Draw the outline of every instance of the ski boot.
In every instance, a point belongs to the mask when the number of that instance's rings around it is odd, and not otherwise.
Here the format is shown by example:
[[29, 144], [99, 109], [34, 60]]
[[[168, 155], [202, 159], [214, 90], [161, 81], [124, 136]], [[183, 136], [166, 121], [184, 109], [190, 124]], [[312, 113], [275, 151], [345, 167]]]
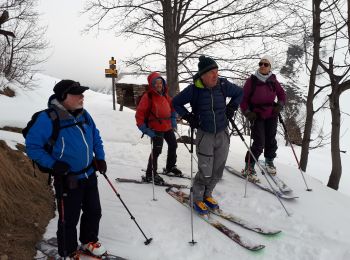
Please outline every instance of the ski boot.
[[200, 215], [208, 215], [209, 212], [207, 207], [205, 203], [201, 201], [196, 201], [198, 202], [194, 202], [193, 205], [194, 210]]
[[[156, 173], [154, 175], [154, 183], [158, 185], [163, 185], [164, 183], [164, 179], [160, 176], [158, 175], [160, 174]], [[146, 176], [142, 176], [142, 181], [147, 182], [153, 183], [152, 182], [152, 175], [150, 175], [146, 174]]]
[[250, 166], [247, 162], [245, 166], [245, 167], [242, 171], [242, 176], [246, 178], [248, 174], [248, 181], [255, 183], [259, 183], [260, 181], [254, 168], [255, 164], [256, 163], [251, 163]]
[[182, 176], [182, 172], [176, 167], [176, 164], [175, 166], [168, 168], [164, 169], [164, 174], [168, 175], [172, 175], [173, 174], [175, 176]]
[[267, 173], [273, 176], [275, 176], [277, 172], [276, 173], [276, 168], [273, 162], [273, 159], [271, 159], [265, 158], [265, 165]]
[[212, 210], [216, 210], [219, 209], [219, 206], [217, 201], [212, 197], [205, 197], [204, 200], [204, 204], [205, 202], [206, 206]]
[[82, 244], [81, 247], [82, 250], [92, 255], [93, 256], [101, 256], [107, 253], [107, 252], [106, 248], [101, 245], [101, 243], [97, 242], [90, 242], [86, 244]]

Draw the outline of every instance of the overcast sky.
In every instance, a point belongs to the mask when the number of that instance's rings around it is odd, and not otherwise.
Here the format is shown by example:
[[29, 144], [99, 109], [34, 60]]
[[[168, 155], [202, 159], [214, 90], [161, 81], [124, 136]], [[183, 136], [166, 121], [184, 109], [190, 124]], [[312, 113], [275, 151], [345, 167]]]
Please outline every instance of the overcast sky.
[[[104, 69], [109, 67], [108, 61], [113, 55], [117, 62], [126, 57], [132, 55], [136, 50], [142, 52], [142, 46], [139, 46], [132, 40], [116, 38], [113, 32], [101, 32], [97, 35], [93, 33], [87, 35], [82, 33], [88, 18], [86, 15], [81, 15], [85, 1], [60, 0], [39, 0], [39, 12], [42, 13], [41, 19], [41, 25], [48, 25], [47, 34], [47, 39], [50, 41], [51, 47], [46, 53], [50, 54], [48, 61], [42, 66], [42, 70], [45, 74], [59, 78], [73, 79], [92, 87], [98, 87], [111, 86], [111, 79], [106, 79], [104, 75]], [[350, 136], [350, 115], [350, 91], [342, 94], [341, 103], [342, 111], [348, 114], [343, 114], [342, 131], [342, 135]], [[343, 138], [341, 144], [341, 149], [348, 150], [350, 146], [350, 138]], [[329, 110], [326, 114], [327, 121], [330, 122]]]
[[87, 23], [88, 17], [80, 13], [83, 9], [85, 1], [59, 0], [38, 0], [38, 7], [41, 14], [41, 24], [48, 26], [47, 33], [47, 38], [50, 42], [51, 48], [46, 52], [49, 56], [48, 62], [42, 65], [41, 68], [43, 73], [59, 78], [67, 78], [76, 80], [83, 84], [100, 87], [106, 85], [111, 85], [111, 79], [106, 79], [104, 75], [104, 69], [109, 67], [108, 61], [113, 56], [118, 61], [122, 58], [130, 55], [137, 45], [131, 40], [121, 39], [116, 38], [113, 33], [102, 32], [97, 35], [93, 33], [87, 35], [81, 33]]

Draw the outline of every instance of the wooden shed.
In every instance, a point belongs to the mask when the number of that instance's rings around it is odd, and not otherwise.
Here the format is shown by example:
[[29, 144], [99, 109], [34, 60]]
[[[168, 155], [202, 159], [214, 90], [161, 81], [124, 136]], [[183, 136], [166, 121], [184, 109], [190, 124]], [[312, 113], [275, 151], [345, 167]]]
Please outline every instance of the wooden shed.
[[140, 84], [120, 83], [116, 83], [117, 101], [117, 103], [121, 105], [121, 106], [125, 106], [129, 108], [134, 109], [136, 108], [136, 103], [137, 97], [143, 93], [147, 88], [147, 84]]

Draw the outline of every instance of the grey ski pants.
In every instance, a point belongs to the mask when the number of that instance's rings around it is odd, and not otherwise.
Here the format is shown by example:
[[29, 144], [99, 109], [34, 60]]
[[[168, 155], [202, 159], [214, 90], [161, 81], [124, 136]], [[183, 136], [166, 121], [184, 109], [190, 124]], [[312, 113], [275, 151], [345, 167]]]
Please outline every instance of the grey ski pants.
[[212, 133], [205, 132], [199, 128], [196, 137], [196, 151], [198, 159], [198, 171], [194, 179], [193, 188], [193, 196], [194, 202], [199, 201], [203, 201], [204, 197], [212, 197], [212, 192], [218, 182], [222, 177], [224, 168], [227, 158], [229, 150], [229, 146], [230, 142], [228, 128], [216, 134]]

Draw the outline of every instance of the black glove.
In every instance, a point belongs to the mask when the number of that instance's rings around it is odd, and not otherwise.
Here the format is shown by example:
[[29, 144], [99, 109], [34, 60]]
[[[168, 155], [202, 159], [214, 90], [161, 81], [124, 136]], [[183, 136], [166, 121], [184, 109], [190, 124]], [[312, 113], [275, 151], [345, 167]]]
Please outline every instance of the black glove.
[[102, 174], [106, 173], [107, 169], [107, 165], [105, 160], [96, 160], [95, 164], [96, 166], [96, 170], [97, 170]]
[[226, 106], [226, 116], [228, 120], [229, 118], [229, 120], [233, 118], [234, 114], [237, 109], [236, 107], [230, 106]]
[[278, 104], [274, 104], [273, 111], [274, 114], [279, 114], [281, 111], [283, 107], [283, 106], [277, 103]]
[[58, 176], [67, 175], [70, 170], [70, 166], [66, 162], [60, 161], [56, 161], [53, 166], [52, 169], [52, 170], [54, 176]]
[[191, 128], [197, 128], [199, 127], [199, 123], [196, 117], [193, 113], [188, 113], [184, 115], [183, 114], [182, 119], [183, 119], [187, 121]]
[[249, 112], [251, 111], [247, 112], [245, 115], [246, 117], [249, 121], [253, 121], [257, 119], [257, 114], [254, 112]]

